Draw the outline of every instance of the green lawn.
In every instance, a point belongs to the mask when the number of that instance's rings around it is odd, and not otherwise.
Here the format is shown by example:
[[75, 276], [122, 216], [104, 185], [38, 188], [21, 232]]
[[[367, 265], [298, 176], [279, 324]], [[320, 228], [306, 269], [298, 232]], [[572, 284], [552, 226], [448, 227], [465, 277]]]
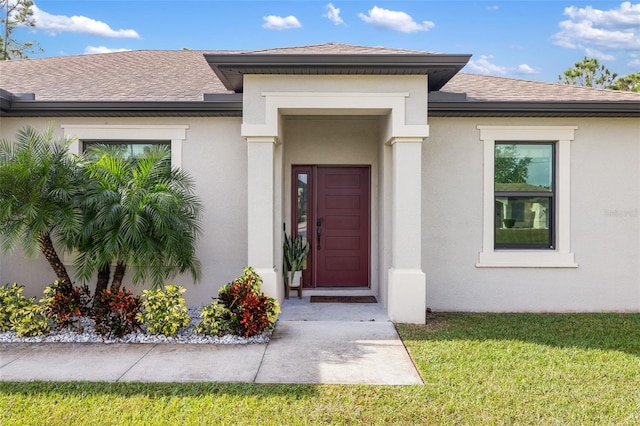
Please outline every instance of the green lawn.
[[596, 314], [573, 315], [493, 314], [438, 314], [429, 318], [427, 326], [399, 325], [399, 330], [425, 380], [425, 386], [345, 386], [222, 384], [183, 384], [0, 383], [0, 425], [176, 424], [180, 425], [221, 424], [435, 424], [626, 424], [640, 424], [640, 315]]

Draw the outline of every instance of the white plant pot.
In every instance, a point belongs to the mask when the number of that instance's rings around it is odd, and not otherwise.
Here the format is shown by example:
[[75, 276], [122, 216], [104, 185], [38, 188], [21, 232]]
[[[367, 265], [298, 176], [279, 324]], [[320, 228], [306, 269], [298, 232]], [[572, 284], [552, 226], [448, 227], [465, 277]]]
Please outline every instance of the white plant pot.
[[300, 286], [301, 282], [302, 275], [302, 271], [295, 271], [292, 281], [290, 284], [291, 287], [296, 287]]

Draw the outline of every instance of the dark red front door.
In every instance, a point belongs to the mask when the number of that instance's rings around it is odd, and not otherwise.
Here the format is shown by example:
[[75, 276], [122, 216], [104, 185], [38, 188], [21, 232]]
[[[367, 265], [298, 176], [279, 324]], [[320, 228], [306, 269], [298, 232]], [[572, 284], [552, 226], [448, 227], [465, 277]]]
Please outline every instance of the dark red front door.
[[[304, 275], [306, 285], [312, 287], [368, 287], [370, 271], [370, 168], [351, 166], [347, 167], [335, 166], [299, 166], [294, 168], [293, 176], [297, 176], [297, 171], [303, 170], [309, 174], [309, 187], [308, 206], [304, 229], [311, 244], [310, 261]], [[298, 219], [294, 217], [294, 223], [301, 223]]]

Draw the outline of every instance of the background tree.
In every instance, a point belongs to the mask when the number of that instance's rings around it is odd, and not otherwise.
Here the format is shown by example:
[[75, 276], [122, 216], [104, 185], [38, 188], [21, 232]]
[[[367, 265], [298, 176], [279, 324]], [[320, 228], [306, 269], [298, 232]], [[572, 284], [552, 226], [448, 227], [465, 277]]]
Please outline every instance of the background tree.
[[38, 51], [42, 51], [37, 42], [31, 41], [20, 41], [13, 36], [14, 30], [19, 26], [35, 27], [35, 20], [33, 16], [33, 0], [0, 0], [0, 20], [2, 35], [0, 35], [0, 60], [19, 59], [28, 58], [27, 53], [34, 53]]
[[505, 146], [496, 146], [495, 151], [495, 161], [494, 166], [496, 184], [520, 183], [526, 183], [528, 176], [528, 168], [533, 158], [527, 157], [519, 157], [517, 149], [515, 145], [509, 145]]
[[640, 92], [640, 72], [636, 72], [619, 78], [608, 88], [615, 90], [627, 91], [634, 92]]
[[3, 252], [11, 251], [21, 244], [24, 254], [32, 258], [39, 250], [50, 264], [59, 280], [71, 285], [71, 280], [64, 265], [58, 255], [54, 241], [59, 241], [58, 247], [69, 248], [69, 243], [81, 227], [81, 217], [74, 200], [78, 190], [78, 170], [75, 158], [69, 155], [68, 147], [72, 140], [63, 138], [55, 139], [53, 127], [42, 133], [29, 126], [18, 132], [13, 143], [6, 140], [0, 141], [0, 247]]
[[155, 147], [138, 158], [127, 157], [122, 150], [115, 147], [98, 146], [87, 152], [88, 160], [84, 166], [87, 185], [82, 198], [82, 209], [85, 216], [82, 240], [77, 243], [79, 254], [76, 259], [77, 275], [79, 279], [89, 279], [95, 271], [99, 272], [96, 294], [106, 287], [110, 276], [111, 265], [115, 264], [111, 284], [112, 291], [120, 288], [126, 271], [130, 268], [133, 272], [132, 283], [150, 281], [154, 287], [159, 287], [178, 273], [189, 272], [197, 282], [200, 274], [200, 263], [195, 254], [196, 242], [201, 232], [199, 221], [201, 202], [194, 194], [192, 179], [183, 171], [176, 168], [172, 169], [169, 151], [166, 147]]
[[563, 74], [558, 76], [558, 80], [564, 84], [600, 88], [606, 88], [612, 85], [617, 77], [617, 73], [611, 73], [605, 66], [600, 64], [597, 59], [584, 57], [581, 61], [576, 62], [573, 67], [566, 69]]

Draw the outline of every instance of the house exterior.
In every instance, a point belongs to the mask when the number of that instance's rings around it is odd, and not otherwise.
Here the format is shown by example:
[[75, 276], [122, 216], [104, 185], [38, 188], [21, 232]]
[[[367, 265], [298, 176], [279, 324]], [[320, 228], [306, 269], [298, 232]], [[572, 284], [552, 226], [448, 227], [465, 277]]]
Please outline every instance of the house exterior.
[[[189, 170], [204, 205], [203, 231], [197, 252], [203, 266], [202, 282], [195, 284], [186, 276], [173, 280], [186, 287], [189, 304], [207, 304], [220, 288], [249, 264], [264, 278], [263, 291], [282, 300], [282, 232], [304, 235], [312, 246], [303, 279], [306, 294], [376, 295], [395, 322], [424, 323], [426, 311], [537, 312], [640, 312], [640, 94], [460, 73], [470, 56], [332, 44], [252, 51], [140, 51], [0, 62], [0, 137], [10, 140], [26, 124], [45, 129], [52, 122], [59, 135], [77, 138], [71, 150], [80, 153], [87, 142], [170, 143], [173, 164]], [[44, 259], [27, 260], [18, 252], [0, 256], [0, 282], [23, 283], [35, 295], [54, 278]]]

